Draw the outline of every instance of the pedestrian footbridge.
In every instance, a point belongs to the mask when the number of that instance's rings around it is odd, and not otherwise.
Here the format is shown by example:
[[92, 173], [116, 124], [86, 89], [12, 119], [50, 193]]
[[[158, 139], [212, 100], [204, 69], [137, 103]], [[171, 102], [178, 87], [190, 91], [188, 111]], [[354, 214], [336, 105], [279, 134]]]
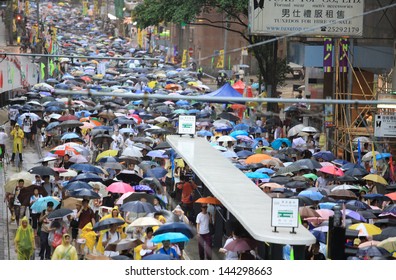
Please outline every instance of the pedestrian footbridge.
[[232, 164], [230, 160], [223, 156], [221, 152], [212, 147], [206, 139], [202, 138], [192, 138], [189, 136], [168, 135], [167, 141], [177, 154], [181, 156], [216, 198], [220, 200], [223, 206], [227, 208], [245, 228], [253, 238], [259, 241], [276, 244], [303, 245], [309, 245], [316, 242], [315, 237], [305, 228], [302, 225], [295, 229], [296, 234], [290, 234], [291, 228], [277, 228], [277, 233], [273, 232], [271, 225], [271, 198], [263, 192], [241, 171]]

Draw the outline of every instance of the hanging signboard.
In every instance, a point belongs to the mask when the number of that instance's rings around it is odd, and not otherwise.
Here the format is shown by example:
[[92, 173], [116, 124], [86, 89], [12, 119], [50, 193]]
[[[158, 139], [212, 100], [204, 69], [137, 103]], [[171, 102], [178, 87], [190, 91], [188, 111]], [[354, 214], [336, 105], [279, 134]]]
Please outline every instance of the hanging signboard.
[[180, 117], [179, 115], [178, 130], [178, 134], [183, 134], [194, 135], [196, 130], [196, 116], [192, 116], [182, 115]]
[[374, 136], [377, 137], [396, 137], [396, 115], [375, 115], [375, 119], [374, 128], [375, 126], [374, 132]]
[[277, 227], [289, 227], [294, 228], [298, 227], [299, 219], [299, 200], [292, 198], [272, 198], [271, 226], [276, 228]]
[[265, 0], [250, 0], [249, 5], [249, 19], [250, 33], [258, 35], [270, 35], [274, 36], [290, 34], [295, 34], [299, 36], [328, 36], [338, 37], [342, 36], [359, 37], [363, 36], [363, 24], [364, 0]]

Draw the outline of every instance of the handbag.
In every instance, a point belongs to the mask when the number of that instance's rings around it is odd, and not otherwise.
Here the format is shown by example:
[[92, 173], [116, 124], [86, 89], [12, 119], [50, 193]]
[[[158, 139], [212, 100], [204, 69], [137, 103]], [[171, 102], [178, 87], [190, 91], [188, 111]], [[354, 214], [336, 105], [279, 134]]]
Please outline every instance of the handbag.
[[62, 235], [58, 233], [54, 233], [53, 239], [51, 244], [54, 249], [61, 244], [62, 244]]

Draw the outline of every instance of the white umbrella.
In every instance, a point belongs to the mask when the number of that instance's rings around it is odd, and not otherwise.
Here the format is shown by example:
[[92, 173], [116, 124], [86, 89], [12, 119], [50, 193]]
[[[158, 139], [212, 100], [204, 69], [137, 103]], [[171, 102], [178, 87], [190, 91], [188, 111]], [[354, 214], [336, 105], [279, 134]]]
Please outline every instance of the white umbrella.
[[296, 135], [301, 132], [303, 128], [304, 128], [306, 127], [302, 124], [297, 124], [299, 125], [294, 126], [291, 128], [289, 130], [287, 134], [288, 137], [291, 137]]
[[74, 177], [78, 175], [76, 171], [69, 169], [65, 172], [63, 172], [59, 173], [59, 176], [62, 177]]
[[293, 140], [292, 147], [297, 149], [301, 149], [305, 148], [306, 142], [303, 138], [299, 137], [294, 139]]
[[18, 119], [22, 121], [26, 118], [25, 117], [29, 116], [32, 121], [36, 121], [40, 119], [41, 119], [37, 114], [33, 113], [25, 113], [21, 115], [20, 115]]
[[169, 121], [169, 119], [163, 116], [159, 116], [159, 117], [154, 118], [154, 122], [155, 121], [159, 123], [161, 123]]
[[88, 160], [82, 155], [74, 155], [70, 158], [70, 162], [77, 163], [88, 163]]
[[55, 119], [59, 119], [62, 115], [54, 113], [53, 113], [49, 115], [50, 118]]
[[132, 157], [136, 157], [140, 158], [144, 156], [143, 155], [140, 150], [136, 147], [132, 146], [133, 147], [128, 147], [125, 149], [123, 151], [121, 155], [121, 156]]
[[315, 127], [307, 126], [309, 127], [305, 127], [300, 131], [304, 132], [309, 133], [315, 133], [319, 132]]
[[374, 156], [378, 155], [379, 154], [381, 154], [377, 151], [374, 151], [374, 155], [373, 156], [373, 152], [372, 151], [368, 152], [364, 155], [363, 154], [362, 161], [370, 161], [373, 157]]
[[224, 152], [223, 151], [222, 155], [227, 158], [238, 158], [238, 155], [234, 152], [229, 150]]
[[359, 143], [357, 142], [360, 141], [360, 143], [370, 143], [373, 141], [367, 137], [361, 136], [359, 137], [357, 137], [352, 140], [353, 143], [355, 144]]
[[332, 188], [331, 191], [342, 190], [359, 190], [359, 187], [357, 186], [345, 184], [341, 185], [338, 185]]
[[236, 139], [228, 135], [222, 135], [224, 136], [220, 136], [217, 140], [217, 142], [235, 142], [236, 140]]

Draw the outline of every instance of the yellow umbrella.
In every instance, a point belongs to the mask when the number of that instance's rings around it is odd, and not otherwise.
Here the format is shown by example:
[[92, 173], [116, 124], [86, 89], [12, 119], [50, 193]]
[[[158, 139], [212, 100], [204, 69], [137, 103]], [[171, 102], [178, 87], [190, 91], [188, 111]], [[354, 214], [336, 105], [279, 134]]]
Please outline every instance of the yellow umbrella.
[[381, 247], [385, 249], [389, 252], [391, 253], [396, 251], [396, 237], [390, 237], [386, 239], [377, 244], [377, 247]]
[[105, 151], [99, 154], [96, 159], [96, 162], [98, 162], [101, 158], [109, 156], [113, 156], [113, 157], [117, 156], [118, 152], [117, 150], [108, 150], [106, 151]]
[[358, 230], [359, 232], [359, 236], [369, 236], [381, 234], [382, 230], [378, 227], [372, 224], [364, 223], [357, 223], [350, 226], [349, 225], [349, 229]]
[[375, 174], [370, 174], [365, 176], [361, 179], [371, 181], [381, 184], [386, 185], [388, 185], [388, 183], [382, 176]]
[[10, 193], [14, 193], [14, 192], [19, 180], [22, 179], [24, 180], [24, 187], [26, 187], [32, 185], [32, 181], [34, 180], [34, 175], [28, 172], [24, 171], [21, 172], [17, 173], [16, 173], [10, 176], [9, 180], [7, 182], [4, 186], [4, 191]]
[[151, 88], [152, 89], [154, 89], [157, 84], [157, 81], [152, 81], [148, 82], [147, 86]]

